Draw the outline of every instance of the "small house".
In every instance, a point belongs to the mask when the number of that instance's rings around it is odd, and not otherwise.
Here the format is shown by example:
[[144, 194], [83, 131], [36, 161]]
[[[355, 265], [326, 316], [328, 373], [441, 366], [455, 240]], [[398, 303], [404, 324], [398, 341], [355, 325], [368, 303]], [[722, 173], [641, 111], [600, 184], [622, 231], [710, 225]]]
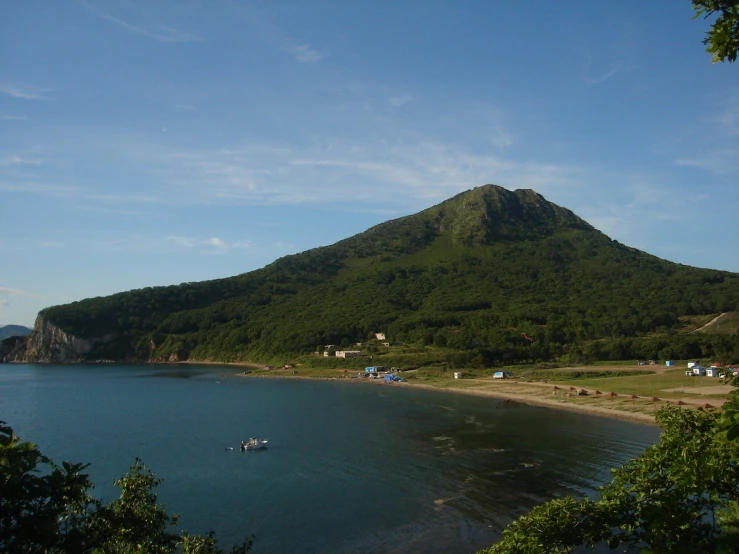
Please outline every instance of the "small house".
[[665, 363], [666, 366], [671, 367], [675, 365], [675, 362], [671, 360], [666, 360]]
[[693, 374], [696, 375], [701, 376], [705, 376], [706, 374], [706, 368], [702, 368], [704, 367], [698, 365], [693, 367]]
[[386, 368], [383, 366], [371, 366], [365, 368], [365, 373], [373, 374], [377, 374], [377, 373], [386, 371]]
[[708, 377], [717, 377], [718, 375], [718, 369], [713, 367], [712, 367], [705, 370], [705, 375]]
[[494, 373], [493, 378], [496, 379], [504, 379], [511, 378], [512, 376], [511, 372], [498, 371]]
[[382, 341], [386, 340], [385, 334], [381, 332], [377, 333], [375, 333], [375, 336], [377, 340]]
[[346, 351], [336, 351], [335, 355], [336, 355], [337, 358], [350, 358], [359, 357], [363, 356], [361, 351], [348, 350]]
[[700, 364], [699, 363], [698, 361], [692, 361], [694, 362], [689, 362], [688, 361], [687, 366], [690, 370], [691, 369], [695, 366]]

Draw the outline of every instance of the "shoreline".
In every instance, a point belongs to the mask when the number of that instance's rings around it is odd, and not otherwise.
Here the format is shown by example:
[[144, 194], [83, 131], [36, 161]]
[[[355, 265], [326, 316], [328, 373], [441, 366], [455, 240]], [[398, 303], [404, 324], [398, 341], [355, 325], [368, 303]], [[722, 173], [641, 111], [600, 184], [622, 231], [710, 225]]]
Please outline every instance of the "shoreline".
[[[307, 380], [350, 382], [356, 382], [365, 384], [407, 387], [444, 393], [457, 394], [495, 399], [500, 401], [513, 400], [519, 403], [613, 419], [652, 426], [657, 426], [654, 415], [638, 412], [630, 412], [602, 407], [564, 402], [532, 395], [516, 393], [508, 393], [502, 390], [497, 390], [451, 387], [442, 385], [435, 385], [405, 381], [401, 383], [394, 382], [388, 383], [381, 379], [349, 379], [331, 376], [324, 377], [291, 375], [277, 373], [271, 374], [255, 374], [232, 373], [232, 377], [253, 378]], [[181, 363], [192, 365], [212, 365], [256, 368], [265, 367], [260, 364], [237, 363], [229, 362], [207, 363], [186, 361]]]
[[520, 403], [602, 417], [621, 420], [653, 426], [658, 426], [653, 415], [636, 412], [628, 412], [599, 407], [558, 401], [524, 394], [506, 393], [502, 391], [498, 394], [494, 391], [474, 389], [464, 389], [449, 387], [439, 387], [432, 385], [426, 385], [420, 384], [411, 384], [412, 387], [443, 392], [465, 394], [471, 396], [494, 398], [505, 400], [510, 399]]

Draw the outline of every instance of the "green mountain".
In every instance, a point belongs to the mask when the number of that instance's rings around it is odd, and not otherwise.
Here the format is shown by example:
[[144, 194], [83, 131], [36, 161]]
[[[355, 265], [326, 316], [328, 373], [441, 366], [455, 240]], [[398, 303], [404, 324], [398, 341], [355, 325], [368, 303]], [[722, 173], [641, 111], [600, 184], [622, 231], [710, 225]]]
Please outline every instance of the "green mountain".
[[389, 340], [422, 346], [434, 345], [465, 354], [458, 363], [494, 364], [501, 362], [544, 360], [567, 356], [591, 359], [716, 355], [739, 358], [738, 336], [683, 332], [686, 319], [739, 309], [739, 274], [685, 266], [666, 261], [613, 241], [568, 210], [552, 204], [532, 190], [511, 191], [487, 184], [461, 194], [417, 214], [386, 222], [335, 244], [279, 259], [262, 269], [225, 279], [138, 290], [43, 309], [22, 359], [58, 361], [70, 359], [159, 360], [270, 360], [280, 355], [308, 353], [325, 344], [348, 345], [383, 331]]
[[11, 337], [24, 337], [30, 334], [32, 330], [27, 327], [19, 325], [8, 325], [4, 326], [0, 326], [0, 340], [2, 340]]

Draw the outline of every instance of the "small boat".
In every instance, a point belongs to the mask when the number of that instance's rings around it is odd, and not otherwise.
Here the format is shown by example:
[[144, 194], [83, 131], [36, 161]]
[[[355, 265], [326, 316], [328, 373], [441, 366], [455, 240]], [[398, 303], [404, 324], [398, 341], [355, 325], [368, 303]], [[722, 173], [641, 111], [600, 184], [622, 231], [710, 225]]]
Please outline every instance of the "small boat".
[[242, 451], [258, 450], [266, 448], [266, 446], [268, 441], [265, 439], [251, 438], [247, 441], [242, 441], [240, 447]]

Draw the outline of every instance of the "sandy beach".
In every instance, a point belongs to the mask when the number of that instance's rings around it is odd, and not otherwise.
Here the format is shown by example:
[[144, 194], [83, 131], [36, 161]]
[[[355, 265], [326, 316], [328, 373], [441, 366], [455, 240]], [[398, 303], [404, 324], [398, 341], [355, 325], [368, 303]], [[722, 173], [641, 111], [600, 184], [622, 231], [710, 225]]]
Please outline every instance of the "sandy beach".
[[[518, 403], [534, 405], [604, 417], [612, 418], [649, 425], [656, 425], [654, 416], [650, 414], [637, 412], [625, 411], [602, 406], [588, 405], [582, 403], [568, 402], [561, 397], [548, 398], [540, 396], [541, 388], [534, 385], [529, 393], [508, 387], [508, 383], [490, 383], [482, 380], [480, 388], [469, 386], [462, 387], [456, 386], [447, 386], [442, 383], [430, 384], [410, 382], [386, 382], [382, 379], [353, 379], [343, 376], [330, 376], [320, 377], [293, 375], [277, 370], [269, 374], [244, 374], [243, 372], [233, 373], [232, 377], [252, 378], [347, 381], [359, 384], [390, 387], [408, 387], [448, 393], [490, 398], [503, 407], [509, 407], [513, 404], [505, 404], [506, 400], [514, 401]], [[260, 367], [255, 364], [217, 364], [231, 366]], [[465, 380], [465, 385], [471, 384], [474, 380]], [[485, 388], [489, 384], [493, 388]]]

